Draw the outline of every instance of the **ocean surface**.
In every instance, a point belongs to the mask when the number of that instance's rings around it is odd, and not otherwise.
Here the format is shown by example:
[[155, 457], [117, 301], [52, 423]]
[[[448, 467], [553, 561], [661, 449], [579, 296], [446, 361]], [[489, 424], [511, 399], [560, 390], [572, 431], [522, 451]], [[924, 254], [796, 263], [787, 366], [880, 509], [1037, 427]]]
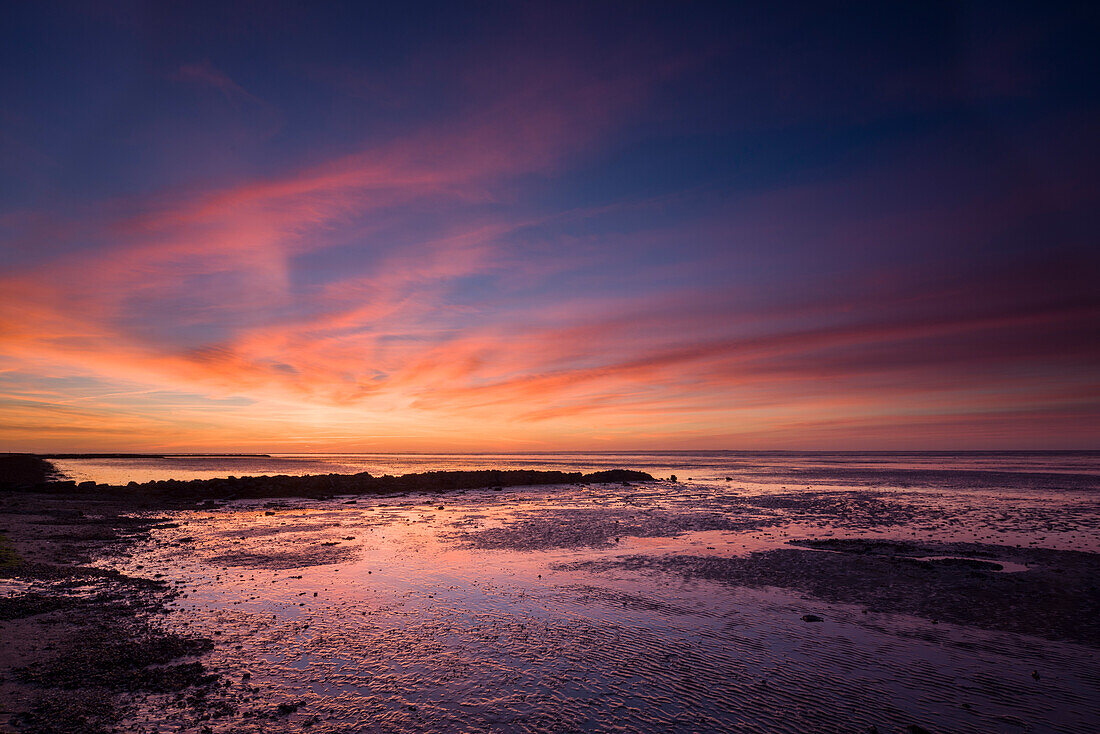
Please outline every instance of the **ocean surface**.
[[[179, 512], [123, 557], [106, 557], [98, 563], [126, 574], [160, 577], [182, 593], [163, 623], [180, 632], [198, 632], [218, 641], [203, 661], [225, 682], [210, 709], [229, 712], [200, 724], [212, 732], [526, 731], [903, 732], [912, 725], [934, 732], [1100, 732], [1100, 633], [1074, 609], [1095, 599], [1100, 545], [1100, 453], [820, 453], [664, 452], [451, 455], [367, 454], [59, 460], [57, 466], [73, 479], [117, 483], [253, 474], [403, 473], [450, 469], [641, 469], [661, 478], [653, 483], [554, 486], [391, 496], [235, 501]], [[193, 730], [167, 695], [153, 698], [126, 723], [131, 731]], [[857, 543], [854, 553], [806, 547], [806, 541]], [[1050, 606], [1028, 604], [1033, 592], [1054, 599]]]
[[1068, 489], [1100, 489], [1100, 451], [1050, 452], [902, 452], [762, 452], [708, 451], [704, 452], [586, 452], [479, 454], [275, 454], [268, 456], [186, 456], [141, 458], [57, 459], [52, 462], [70, 480], [115, 484], [171, 479], [184, 480], [238, 476], [372, 473], [395, 475], [440, 470], [523, 469], [591, 472], [611, 468], [638, 469], [662, 478], [674, 474], [680, 478], [711, 482], [731, 477], [734, 481], [771, 485], [777, 481], [834, 483], [875, 486], [944, 486], [1033, 491]]

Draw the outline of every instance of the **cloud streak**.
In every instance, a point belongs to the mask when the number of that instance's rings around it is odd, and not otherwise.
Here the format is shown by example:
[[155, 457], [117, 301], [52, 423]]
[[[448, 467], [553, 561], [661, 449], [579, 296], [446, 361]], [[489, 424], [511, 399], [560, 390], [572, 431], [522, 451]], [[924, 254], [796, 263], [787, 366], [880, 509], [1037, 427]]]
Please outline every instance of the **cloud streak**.
[[[745, 164], [708, 161], [687, 188], [661, 193], [636, 187], [640, 169], [691, 179], [684, 131], [667, 105], [722, 60], [722, 48], [656, 50], [629, 38], [607, 46], [569, 35], [525, 48], [522, 35], [472, 56], [446, 55], [451, 104], [387, 127], [336, 136], [311, 144], [288, 137], [296, 122], [209, 61], [176, 63], [173, 85], [195, 87], [284, 121], [255, 132], [280, 157], [231, 177], [6, 210], [0, 230], [11, 265], [0, 278], [0, 440], [25, 450], [389, 450], [569, 448], [886, 448], [1092, 446], [1100, 436], [1100, 300], [1094, 287], [1098, 263], [1088, 241], [1089, 167], [1052, 142], [1024, 176], [980, 146], [942, 145], [938, 129], [915, 142], [874, 148], [867, 159], [766, 182], [750, 181], [751, 155], [727, 142], [725, 152]], [[348, 72], [311, 64], [306, 78], [337, 95], [348, 86]], [[935, 100], [936, 113], [956, 100], [948, 94]], [[389, 106], [406, 114], [417, 99]], [[662, 144], [667, 158], [646, 158]]]

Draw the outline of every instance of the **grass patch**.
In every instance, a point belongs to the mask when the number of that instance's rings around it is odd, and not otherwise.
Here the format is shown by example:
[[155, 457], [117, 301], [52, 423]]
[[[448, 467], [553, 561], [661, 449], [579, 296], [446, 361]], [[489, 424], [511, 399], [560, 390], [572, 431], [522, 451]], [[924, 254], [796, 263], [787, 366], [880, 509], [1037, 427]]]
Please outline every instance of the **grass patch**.
[[22, 559], [9, 539], [4, 534], [0, 533], [0, 568], [9, 568], [17, 566], [22, 563]]

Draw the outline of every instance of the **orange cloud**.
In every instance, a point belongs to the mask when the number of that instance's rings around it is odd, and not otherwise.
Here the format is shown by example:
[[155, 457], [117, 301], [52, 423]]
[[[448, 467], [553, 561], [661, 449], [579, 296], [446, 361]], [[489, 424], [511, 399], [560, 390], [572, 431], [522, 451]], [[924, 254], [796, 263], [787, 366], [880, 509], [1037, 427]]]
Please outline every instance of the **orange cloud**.
[[[551, 174], [613, 127], [668, 70], [647, 75], [599, 75], [566, 66], [497, 82], [474, 78], [470, 84], [503, 84], [502, 93], [467, 115], [292, 171], [209, 190], [168, 191], [105, 204], [104, 210], [52, 222], [33, 216], [11, 218], [18, 243], [48, 242], [47, 254], [14, 267], [0, 279], [0, 434], [14, 448], [109, 449], [568, 448], [602, 442], [624, 447], [832, 446], [845, 435], [912, 445], [986, 422], [987, 435], [1007, 416], [1027, 416], [1049, 426], [1083, 425], [1097, 399], [1095, 385], [1080, 377], [1099, 355], [1086, 327], [1100, 314], [1094, 299], [1077, 298], [1069, 276], [1063, 299], [1028, 290], [1026, 272], [960, 277], [953, 282], [883, 272], [864, 276], [870, 283], [845, 283], [843, 299], [798, 293], [769, 298], [711, 282], [633, 291], [602, 271], [594, 287], [538, 297], [538, 288], [568, 283], [565, 275], [607, 244], [524, 257], [514, 251], [527, 228], [601, 215], [601, 211], [544, 215], [509, 206], [519, 178]], [[229, 96], [248, 94], [211, 66], [197, 66], [180, 72]], [[799, 190], [783, 202], [756, 202], [773, 213], [821, 205], [822, 192]], [[871, 243], [899, 224], [862, 221], [854, 231]], [[700, 235], [672, 227], [658, 234], [674, 242]], [[655, 266], [705, 272], [706, 261]], [[735, 223], [720, 219], [709, 223], [726, 240]], [[836, 223], [822, 238], [841, 238], [854, 232]], [[750, 231], [765, 231], [773, 224], [759, 213]], [[1055, 381], [1049, 374], [1063, 364], [1073, 367]]]

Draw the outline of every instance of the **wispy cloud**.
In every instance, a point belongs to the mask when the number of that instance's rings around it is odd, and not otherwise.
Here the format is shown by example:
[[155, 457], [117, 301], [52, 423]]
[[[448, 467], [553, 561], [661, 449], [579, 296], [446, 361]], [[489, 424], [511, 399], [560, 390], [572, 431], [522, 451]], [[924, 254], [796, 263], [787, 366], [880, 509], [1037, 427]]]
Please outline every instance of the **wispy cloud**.
[[[729, 177], [667, 194], [633, 186], [641, 171], [674, 178], [692, 165], [674, 154], [654, 159], [631, 148], [640, 116], [658, 121], [648, 135], [682, 151], [670, 82], [716, 63], [714, 49], [669, 53], [627, 38], [606, 47], [592, 37], [525, 45], [522, 37], [433, 65], [448, 87], [447, 105], [378, 129], [331, 132], [323, 120], [306, 129], [332, 135], [333, 143], [256, 124], [277, 158], [215, 180], [9, 211], [0, 220], [9, 266], [0, 277], [0, 440], [21, 448], [263, 449], [337, 448], [788, 447], [1021, 445], [1041, 426], [1052, 441], [1094, 441], [1100, 404], [1100, 302], [1095, 291], [1096, 259], [1081, 236], [1089, 196], [1083, 164], [1052, 142], [1030, 177], [986, 173], [968, 147], [929, 155], [919, 144], [894, 146], [865, 166], [847, 165], [795, 179], [751, 183], [752, 138], [739, 149], [745, 161], [717, 161]], [[262, 109], [264, 120], [283, 119], [276, 107], [209, 60], [174, 65], [171, 84], [196, 89], [222, 106]], [[317, 64], [306, 70], [317, 105], [353, 85], [356, 104], [378, 74]], [[417, 107], [395, 92], [386, 106], [405, 111]], [[822, 115], [846, 103], [840, 98], [816, 105]]]

